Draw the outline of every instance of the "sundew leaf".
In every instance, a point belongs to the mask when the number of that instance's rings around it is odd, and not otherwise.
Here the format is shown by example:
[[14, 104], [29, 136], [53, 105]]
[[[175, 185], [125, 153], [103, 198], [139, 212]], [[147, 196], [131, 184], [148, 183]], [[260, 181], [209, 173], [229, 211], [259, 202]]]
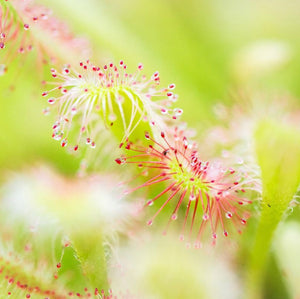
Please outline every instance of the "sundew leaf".
[[100, 229], [96, 229], [91, 227], [89, 230], [79, 230], [71, 235], [72, 241], [77, 258], [80, 263], [84, 276], [88, 279], [90, 287], [94, 290], [100, 286], [103, 290], [108, 290], [109, 284], [108, 286], [107, 274], [105, 253], [103, 243], [102, 234]]
[[56, 18], [48, 8], [30, 1], [25, 1], [15, 0], [5, 1], [1, 0], [0, 5], [0, 22], [1, 26], [0, 39], [0, 49], [2, 54], [0, 61], [6, 65], [2, 64], [2, 76], [7, 70], [7, 65], [10, 68], [11, 63], [16, 60], [20, 60], [22, 63], [19, 68], [24, 68], [25, 57], [32, 51], [36, 52], [36, 65], [38, 68], [49, 62], [53, 63], [68, 54], [69, 59], [71, 60], [71, 56], [76, 57], [80, 56], [85, 58], [91, 54], [89, 42], [82, 38], [76, 37], [69, 29], [65, 22]]
[[34, 263], [28, 262], [19, 255], [12, 251], [6, 251], [5, 249], [1, 249], [0, 269], [1, 275], [0, 277], [1, 281], [0, 286], [0, 298], [24, 298], [31, 298], [33, 293], [35, 298], [45, 298], [45, 295], [56, 295], [52, 298], [61, 298], [67, 295], [68, 291], [64, 287], [62, 283], [57, 281], [49, 269], [45, 268], [42, 261], [40, 263], [38, 268]]
[[76, 286], [79, 275], [86, 285], [84, 287], [95, 290], [96, 288], [108, 290], [108, 286], [106, 266], [106, 261], [104, 248], [103, 235], [99, 223], [88, 213], [89, 209], [75, 200], [70, 201], [66, 200], [60, 203], [59, 207], [50, 201], [46, 203], [49, 209], [59, 220], [63, 227], [64, 231], [69, 238], [69, 244], [62, 255], [61, 262], [61, 269], [63, 274], [69, 272], [69, 280], [70, 286]]
[[[0, 298], [38, 298], [44, 298], [48, 295], [52, 298], [64, 298], [75, 288], [68, 288], [66, 284], [68, 280], [67, 277], [58, 277], [56, 265], [62, 250], [61, 240], [62, 236], [56, 225], [52, 222], [52, 231], [45, 228], [41, 228], [37, 230], [24, 221], [15, 219], [14, 215], [7, 213], [3, 213], [4, 207], [1, 205], [0, 244]], [[77, 283], [80, 284], [80, 277], [77, 277]]]
[[263, 278], [268, 256], [272, 242], [273, 235], [284, 214], [297, 191], [300, 181], [300, 134], [296, 129], [291, 127], [266, 120], [258, 125], [255, 137], [257, 158], [261, 171], [263, 189], [263, 193], [261, 205], [261, 215], [249, 263], [248, 282], [248, 291], [246, 295], [247, 298], [254, 298], [253, 296], [258, 293], [257, 288], [259, 288]]
[[93, 216], [89, 215], [90, 207], [87, 207], [83, 204], [84, 200], [73, 198], [73, 200], [68, 200], [60, 201], [59, 207], [56, 202], [50, 200], [45, 202], [46, 205], [51, 214], [55, 215], [61, 224], [65, 233], [69, 239], [66, 244], [69, 244], [62, 255], [61, 262], [61, 273], [65, 273], [69, 272], [69, 282], [71, 286], [76, 286], [79, 276], [86, 284], [84, 287], [95, 290], [97, 288], [107, 290], [108, 286], [104, 245], [102, 231], [99, 223]]
[[95, 220], [93, 216], [89, 215], [90, 208], [84, 206], [80, 199], [73, 198], [73, 200], [61, 200], [59, 205], [51, 200], [44, 200], [44, 204], [47, 208], [48, 212], [58, 221], [61, 226], [62, 230], [67, 237], [65, 241], [65, 248], [61, 249], [61, 254], [57, 261], [59, 261], [57, 273], [59, 277], [66, 278], [66, 282], [67, 286], [79, 292], [86, 289], [94, 293], [96, 289], [108, 291], [108, 287], [105, 252], [104, 249], [103, 235], [99, 223]]
[[[107, 207], [98, 208], [99, 201], [103, 201], [94, 190], [95, 186], [90, 181], [66, 196], [65, 190], [73, 190], [75, 185], [71, 185], [60, 178], [52, 176], [41, 170], [35, 178], [28, 176], [20, 175], [5, 185], [3, 189], [3, 198], [0, 204], [0, 284], [17, 294], [15, 298], [23, 298], [27, 295], [45, 294], [49, 290], [67, 297], [69, 293], [83, 297], [90, 295], [98, 298], [102, 290], [106, 294], [108, 287], [106, 264], [106, 251], [103, 233], [105, 226], [103, 222], [106, 215], [100, 213], [108, 214]], [[88, 194], [79, 192], [84, 187], [89, 190]], [[49, 298], [66, 298], [59, 295]], [[101, 188], [103, 197], [105, 192], [105, 188]], [[110, 208], [113, 200], [109, 197]], [[97, 179], [97, 191], [100, 183]], [[13, 277], [13, 282], [6, 282]], [[90, 200], [83, 199], [89, 196]], [[38, 285], [38, 291], [34, 289]]]
[[[139, 64], [134, 74], [127, 72], [127, 67], [122, 59], [118, 64], [110, 63], [100, 67], [93, 64], [88, 60], [80, 63], [77, 67], [65, 67], [60, 71], [53, 68], [51, 72], [54, 79], [51, 83], [51, 89], [41, 93], [47, 100], [47, 111], [58, 110], [57, 119], [52, 127], [53, 132], [52, 138], [60, 142], [62, 147], [71, 147], [71, 151], [78, 152], [84, 144], [91, 148], [102, 147], [102, 144], [116, 138], [119, 144], [124, 144], [128, 138], [135, 140], [143, 138], [145, 131], [151, 131], [151, 127], [155, 125], [163, 129], [184, 112], [179, 108], [172, 107], [178, 96], [172, 92], [176, 84], [171, 84], [167, 87], [159, 88], [160, 82], [159, 72], [155, 72], [149, 79], [142, 75], [143, 65]], [[108, 141], [103, 138], [104, 133], [109, 127], [112, 133]]]

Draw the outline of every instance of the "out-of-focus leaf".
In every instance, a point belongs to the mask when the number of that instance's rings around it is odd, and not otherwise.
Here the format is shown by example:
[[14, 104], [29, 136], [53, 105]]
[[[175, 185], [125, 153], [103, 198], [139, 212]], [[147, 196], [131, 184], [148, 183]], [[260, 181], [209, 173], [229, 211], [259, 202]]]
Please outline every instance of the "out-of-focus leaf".
[[248, 298], [254, 298], [253, 295], [258, 296], [262, 281], [273, 235], [288, 206], [296, 192], [300, 182], [300, 135], [298, 131], [291, 127], [280, 124], [270, 121], [265, 121], [258, 126], [256, 134], [256, 149], [258, 160], [261, 170], [263, 189], [263, 196], [261, 204], [261, 216], [249, 263], [248, 282], [248, 290], [247, 294]]

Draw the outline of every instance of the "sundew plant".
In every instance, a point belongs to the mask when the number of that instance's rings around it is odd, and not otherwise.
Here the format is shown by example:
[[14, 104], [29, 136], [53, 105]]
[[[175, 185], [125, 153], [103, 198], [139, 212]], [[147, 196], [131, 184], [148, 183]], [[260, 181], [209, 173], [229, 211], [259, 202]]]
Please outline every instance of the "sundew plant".
[[253, 0], [224, 2], [218, 1], [122, 0], [0, 0], [0, 146], [0, 298], [66, 299], [70, 298], [187, 299], [299, 299], [300, 253], [300, 108], [299, 69], [300, 45], [298, 39], [300, 2]]

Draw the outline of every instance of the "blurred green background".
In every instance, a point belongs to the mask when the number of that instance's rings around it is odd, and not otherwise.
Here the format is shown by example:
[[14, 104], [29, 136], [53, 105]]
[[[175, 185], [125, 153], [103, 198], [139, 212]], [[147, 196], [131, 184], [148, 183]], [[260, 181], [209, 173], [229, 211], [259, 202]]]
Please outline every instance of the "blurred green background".
[[[67, 21], [74, 32], [89, 39], [94, 51], [90, 58], [97, 63], [124, 60], [132, 71], [139, 62], [144, 63], [144, 71], [149, 77], [154, 71], [159, 71], [163, 87], [170, 83], [176, 83], [176, 91], [179, 95], [178, 106], [185, 110], [182, 119], [188, 123], [189, 127], [195, 128], [200, 136], [211, 126], [219, 122], [214, 113], [214, 107], [218, 102], [229, 106], [259, 94], [259, 101], [275, 98], [279, 98], [283, 101], [292, 99], [298, 106], [300, 93], [299, 77], [300, 69], [300, 41], [299, 37], [300, 25], [300, 1], [294, 0], [285, 1], [253, 0], [204, 1], [200, 0], [84, 0], [39, 0], [44, 4], [51, 8], [56, 15]], [[57, 142], [51, 139], [51, 127], [54, 115], [44, 116], [41, 111], [45, 106], [45, 100], [41, 96], [43, 85], [37, 83], [49, 77], [47, 70], [41, 69], [37, 71], [30, 58], [22, 68], [19, 64], [11, 67], [6, 75], [0, 77], [0, 97], [1, 101], [0, 114], [0, 180], [3, 182], [11, 171], [19, 171], [40, 163], [50, 164], [61, 173], [72, 176], [76, 173], [80, 161], [64, 151]], [[300, 298], [300, 289], [295, 277], [299, 277], [300, 265], [297, 248], [299, 249], [299, 208], [294, 208], [295, 212], [280, 230], [275, 243], [279, 244], [273, 253], [265, 285], [264, 298], [270, 299]], [[231, 284], [232, 288], [237, 288], [229, 298], [242, 298], [243, 282], [239, 281], [239, 271], [238, 266], [234, 273], [238, 280]], [[213, 295], [205, 297], [198, 289], [197, 298], [221, 298]], [[173, 294], [162, 291], [162, 298], [175, 298]], [[163, 266], [153, 272], [153, 273], [165, 271]], [[198, 282], [193, 280], [190, 287], [195, 287]], [[166, 280], [166, 284], [175, 279], [172, 277]], [[194, 269], [189, 257], [187, 263]], [[247, 241], [243, 240], [243, 246], [247, 247]], [[151, 282], [146, 288], [152, 289]], [[174, 263], [172, 255], [169, 262]], [[70, 62], [67, 55], [64, 60]], [[184, 271], [189, 272], [189, 265]], [[187, 295], [190, 299], [194, 295]]]
[[[91, 58], [98, 63], [123, 59], [132, 71], [139, 62], [143, 62], [146, 75], [150, 75], [158, 69], [161, 74], [162, 86], [173, 82], [177, 85], [176, 90], [180, 97], [177, 105], [184, 109], [183, 119], [188, 122], [189, 126], [194, 127], [201, 133], [206, 126], [214, 122], [213, 106], [220, 101], [229, 104], [241, 94], [246, 95], [256, 90], [265, 94], [285, 94], [297, 97], [300, 92], [298, 81], [298, 74], [300, 67], [300, 45], [298, 35], [300, 24], [298, 13], [299, 9], [299, 1], [190, 1], [169, 1], [163, 0], [141, 1], [128, 0], [124, 1], [102, 1], [98, 0], [74, 1], [43, 0], [42, 2], [51, 8], [55, 14], [69, 23], [71, 28], [79, 34], [90, 39], [94, 52]], [[45, 118], [40, 112], [45, 105], [36, 85], [36, 75], [41, 82], [47, 75], [30, 68], [30, 63], [26, 62], [28, 70], [17, 75], [11, 71], [8, 76], [1, 76], [1, 125], [2, 129], [1, 140], [2, 147], [0, 159], [2, 168], [6, 167], [11, 168], [40, 159], [47, 159], [59, 167], [62, 158], [74, 171], [73, 162], [61, 152], [50, 138], [49, 118]], [[13, 94], [9, 91], [7, 86], [14, 86]], [[68, 63], [69, 58], [65, 56], [65, 62]]]

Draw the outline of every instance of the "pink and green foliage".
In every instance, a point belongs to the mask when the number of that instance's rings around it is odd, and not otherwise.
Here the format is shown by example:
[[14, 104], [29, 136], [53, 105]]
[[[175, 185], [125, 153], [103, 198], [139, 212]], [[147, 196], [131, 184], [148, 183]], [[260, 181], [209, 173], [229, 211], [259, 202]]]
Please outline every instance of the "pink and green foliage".
[[71, 32], [67, 24], [55, 17], [50, 9], [31, 0], [1, 0], [0, 13], [0, 29], [1, 73], [4, 74], [8, 69], [10, 64], [14, 64], [16, 60], [20, 61], [20, 66], [24, 65], [25, 58], [30, 52], [34, 52], [37, 59], [37, 68], [42, 64], [57, 63], [66, 52], [72, 49], [72, 53], [76, 53], [82, 57], [85, 57], [91, 53], [89, 44], [86, 39], [77, 37]]
[[[175, 85], [171, 84], [166, 88], [159, 88], [160, 82], [159, 72], [155, 72], [149, 80], [141, 73], [143, 65], [139, 64], [136, 71], [130, 75], [127, 70], [127, 65], [121, 60], [118, 65], [110, 64], [99, 67], [88, 61], [80, 62], [77, 69], [67, 64], [60, 73], [55, 69], [51, 69], [52, 77], [57, 80], [49, 83], [53, 88], [42, 93], [42, 96], [47, 97], [48, 104], [58, 111], [58, 117], [52, 128], [53, 132], [52, 137], [56, 140], [60, 140], [62, 147], [66, 147], [69, 142], [75, 152], [83, 142], [94, 149], [98, 140], [100, 140], [104, 130], [109, 128], [120, 143], [124, 143], [128, 137], [139, 139], [142, 132], [154, 125], [164, 128], [166, 124], [166, 116], [176, 120], [182, 113], [180, 108], [172, 109], [170, 105], [177, 100], [177, 96], [173, 92]], [[47, 107], [44, 111], [48, 113], [51, 109]]]
[[[159, 184], [163, 190], [145, 204], [149, 207], [165, 198], [162, 205], [148, 222], [148, 225], [152, 225], [154, 220], [167, 205], [172, 205], [174, 209], [167, 226], [173, 221], [177, 219], [181, 209], [185, 206], [185, 214], [180, 235], [182, 241], [186, 234], [189, 243], [193, 233], [196, 234], [194, 246], [197, 248], [201, 246], [202, 236], [206, 227], [210, 226], [212, 238], [216, 240], [219, 227], [225, 237], [229, 235], [228, 231], [234, 227], [237, 232], [241, 234], [241, 226], [245, 225], [250, 214], [244, 206], [253, 202], [249, 199], [252, 191], [260, 192], [258, 180], [249, 176], [241, 169], [225, 168], [218, 162], [202, 161], [199, 156], [196, 144], [189, 142], [182, 131], [176, 128], [167, 132], [161, 132], [160, 138], [153, 139], [147, 132], [145, 138], [151, 142], [148, 146], [135, 145], [129, 142], [126, 146], [127, 150], [135, 154], [115, 159], [118, 164], [136, 164], [143, 171], [147, 171], [150, 178], [144, 183], [128, 191], [132, 192], [141, 188], [150, 188]], [[190, 216], [190, 228], [186, 227]]]
[[[292, 98], [297, 96], [298, 73], [297, 62], [289, 67], [296, 68], [295, 80], [288, 76], [268, 77], [276, 68], [282, 67], [293, 56], [284, 42], [256, 42], [242, 50], [237, 49], [247, 40], [232, 43], [232, 38], [244, 37], [230, 9], [219, 9], [223, 4], [208, 1], [128, 0], [97, 1], [47, 0], [0, 0], [0, 163], [0, 196], [0, 298], [64, 299], [69, 298], [134, 299], [147, 298], [211, 298], [248, 299], [277, 298], [292, 299], [300, 297], [300, 289], [285, 290], [288, 273], [283, 277], [284, 263], [280, 270], [275, 258], [278, 253], [273, 243], [277, 228], [298, 201], [300, 178], [299, 103]], [[235, 5], [246, 29], [259, 27], [249, 21], [249, 2]], [[226, 106], [225, 102], [215, 106], [215, 117], [212, 112], [214, 103], [233, 89], [239, 102]], [[288, 23], [278, 18], [268, 29], [277, 28], [275, 35], [285, 30], [275, 25]], [[286, 105], [273, 100], [276, 93], [282, 93]], [[183, 99], [179, 105], [174, 83], [168, 83], [171, 78], [176, 79], [177, 91]], [[272, 3], [267, 16], [272, 16], [276, 5]], [[293, 221], [299, 222], [299, 211], [295, 210]], [[48, 164], [54, 164], [59, 170], [49, 170]], [[291, 24], [297, 28], [299, 16]], [[43, 109], [44, 117], [35, 112]], [[228, 35], [228, 27], [236, 33]], [[133, 71], [129, 65], [138, 65]], [[266, 85], [263, 89], [258, 81]], [[127, 64], [120, 57], [126, 58]]]

